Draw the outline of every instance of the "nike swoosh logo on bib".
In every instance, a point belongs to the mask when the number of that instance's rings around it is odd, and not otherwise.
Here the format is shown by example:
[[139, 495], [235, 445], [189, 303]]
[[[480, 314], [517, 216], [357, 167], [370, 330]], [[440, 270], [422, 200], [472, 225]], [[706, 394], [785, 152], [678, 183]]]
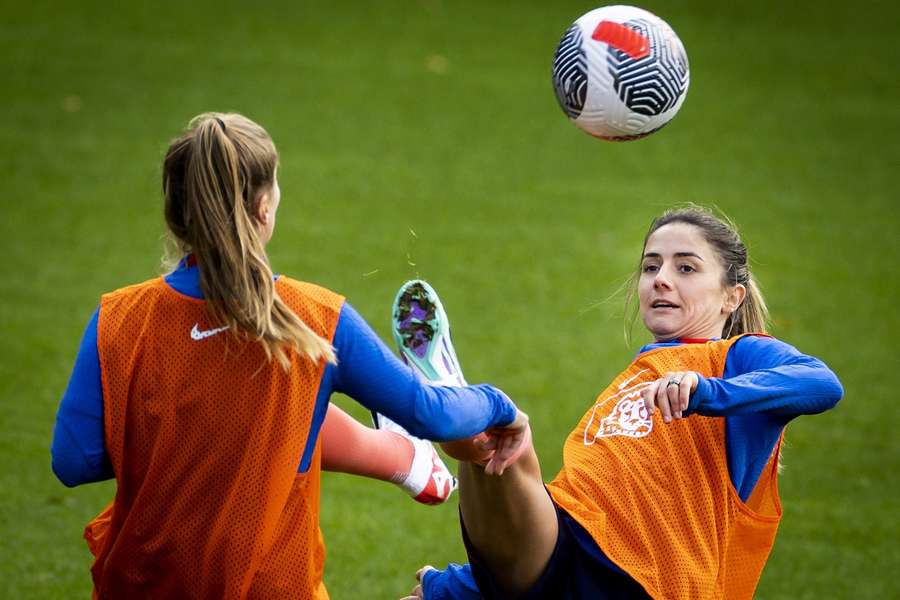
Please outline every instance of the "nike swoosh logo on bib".
[[230, 328], [227, 326], [221, 327], [203, 331], [199, 330], [198, 324], [195, 324], [190, 332], [190, 336], [193, 340], [198, 341], [215, 335]]

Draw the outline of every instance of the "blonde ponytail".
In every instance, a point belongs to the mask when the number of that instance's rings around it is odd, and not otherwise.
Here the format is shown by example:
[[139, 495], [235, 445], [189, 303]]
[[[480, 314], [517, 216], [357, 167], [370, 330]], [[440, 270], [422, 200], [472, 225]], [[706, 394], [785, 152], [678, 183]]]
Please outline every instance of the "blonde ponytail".
[[765, 301], [757, 284], [751, 277], [745, 282], [746, 296], [740, 305], [727, 319], [724, 327], [725, 338], [750, 332], [765, 333], [768, 325], [769, 315]]
[[322, 359], [333, 363], [336, 359], [332, 346], [298, 317], [277, 294], [265, 249], [254, 214], [256, 201], [273, 187], [278, 156], [272, 140], [262, 127], [238, 114], [207, 113], [192, 119], [187, 132], [171, 144], [164, 163], [163, 183], [167, 224], [183, 252], [194, 252], [199, 266], [201, 287], [212, 317], [236, 333], [260, 342], [270, 360], [275, 357], [286, 370], [291, 365], [287, 349], [291, 348], [317, 362]]

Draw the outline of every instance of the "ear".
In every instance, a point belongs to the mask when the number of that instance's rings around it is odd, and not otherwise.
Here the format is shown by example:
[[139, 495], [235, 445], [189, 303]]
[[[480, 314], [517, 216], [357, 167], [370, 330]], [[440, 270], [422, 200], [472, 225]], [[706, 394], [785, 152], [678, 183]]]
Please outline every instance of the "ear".
[[726, 289], [725, 299], [722, 306], [722, 312], [725, 314], [730, 314], [736, 311], [743, 301], [746, 296], [746, 287], [742, 284], [737, 284]]
[[259, 194], [256, 199], [254, 205], [255, 206], [254, 215], [259, 223], [263, 225], [267, 224], [270, 217], [270, 193], [268, 190]]

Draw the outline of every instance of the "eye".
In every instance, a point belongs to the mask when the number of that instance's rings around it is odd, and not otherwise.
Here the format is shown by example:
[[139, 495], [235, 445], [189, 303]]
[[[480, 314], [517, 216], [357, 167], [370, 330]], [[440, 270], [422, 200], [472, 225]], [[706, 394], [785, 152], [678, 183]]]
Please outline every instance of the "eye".
[[683, 273], [690, 273], [696, 271], [696, 270], [692, 265], [688, 264], [681, 264], [683, 265], [679, 265], [679, 271]]
[[642, 267], [642, 272], [647, 273], [653, 273], [657, 271], [658, 271], [658, 266], [654, 264], [647, 264]]

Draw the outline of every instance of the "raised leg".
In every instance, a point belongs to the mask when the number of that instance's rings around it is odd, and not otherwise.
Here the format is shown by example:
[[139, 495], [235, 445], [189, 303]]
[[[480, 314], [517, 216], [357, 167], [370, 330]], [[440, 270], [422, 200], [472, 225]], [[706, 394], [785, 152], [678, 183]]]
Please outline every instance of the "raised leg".
[[[480, 447], [478, 442], [485, 440], [484, 436], [441, 444], [446, 453], [460, 461], [458, 475], [462, 521], [471, 545], [479, 560], [491, 573], [495, 582], [504, 594], [514, 596], [528, 590], [542, 574], [555, 547], [558, 534], [556, 510], [544, 487], [539, 464], [529, 435], [528, 445], [523, 455], [500, 475], [488, 475], [483, 465], [491, 454]], [[425, 281], [409, 281], [401, 287], [394, 302], [392, 330], [402, 357], [426, 380], [447, 385], [466, 385], [451, 339], [449, 321], [437, 294]]]
[[490, 570], [496, 583], [504, 593], [513, 596], [528, 590], [542, 574], [554, 549], [558, 533], [556, 510], [544, 487], [538, 458], [531, 444], [518, 461], [506, 469], [502, 475], [489, 475], [476, 463], [460, 462], [458, 473], [461, 517], [470, 543], [482, 564]]

